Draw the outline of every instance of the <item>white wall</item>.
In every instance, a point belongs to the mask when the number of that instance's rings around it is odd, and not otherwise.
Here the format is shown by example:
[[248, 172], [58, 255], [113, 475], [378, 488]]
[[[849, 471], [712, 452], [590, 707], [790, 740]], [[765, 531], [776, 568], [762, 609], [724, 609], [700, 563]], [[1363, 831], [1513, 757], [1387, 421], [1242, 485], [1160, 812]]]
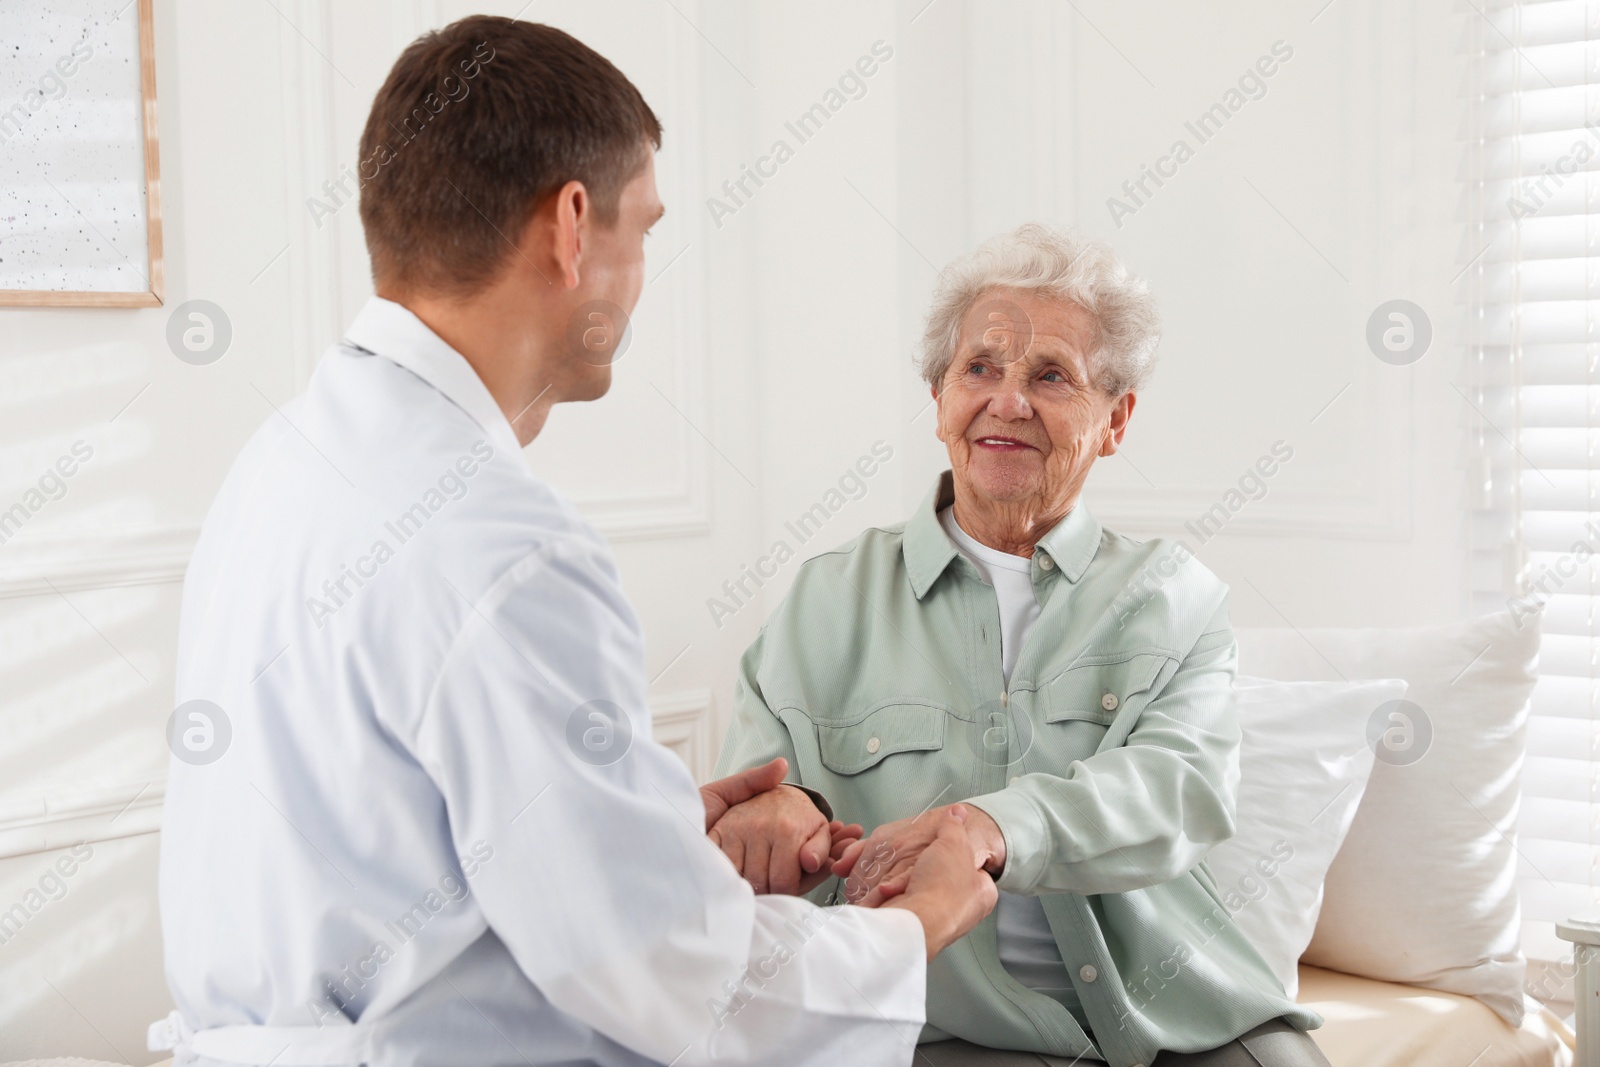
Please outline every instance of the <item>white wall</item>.
[[[1235, 621], [1257, 625], [1405, 625], [1454, 617], [1465, 604], [1459, 459], [1464, 402], [1448, 383], [1458, 374], [1465, 311], [1450, 283], [1464, 265], [1460, 136], [1465, 58], [1456, 54], [1461, 19], [1444, 4], [1337, 4], [1311, 23], [1320, 5], [1249, 3], [1217, 6], [1083, 4], [1079, 8], [1021, 3], [946, 7], [941, 2], [915, 25], [907, 64], [925, 63], [928, 84], [964, 67], [966, 97], [906, 115], [911, 150], [901, 167], [916, 170], [923, 202], [908, 205], [905, 233], [935, 260], [1028, 218], [1067, 224], [1110, 240], [1161, 297], [1166, 324], [1161, 367], [1138, 405], [1123, 454], [1096, 468], [1086, 499], [1106, 524], [1125, 533], [1181, 536], [1233, 586]], [[1392, 296], [1414, 299], [1431, 313], [1436, 333], [1430, 353], [1412, 368], [1383, 365], [1365, 346], [1368, 313]], [[1208, 543], [1184, 529], [1279, 439], [1294, 448], [1294, 458]], [[1294, 50], [1265, 87], [1204, 145], [1184, 129], [1279, 40]], [[1180, 136], [1197, 146], [1193, 158], [1118, 226], [1106, 202], [1166, 152]], [[949, 153], [948, 168], [919, 166], [935, 146]], [[961, 108], [953, 146], [944, 115]]]
[[[573, 30], [635, 78], [667, 127], [658, 169], [669, 215], [650, 242], [650, 283], [612, 397], [556, 415], [528, 461], [577, 498], [610, 537], [645, 622], [658, 732], [705, 775], [727, 718], [736, 659], [794, 574], [790, 561], [742, 606], [722, 591], [783, 539], [802, 556], [903, 516], [925, 493], [942, 460], [911, 360], [935, 269], [996, 230], [1033, 218], [1109, 237], [1162, 297], [1168, 326], [1161, 370], [1138, 406], [1125, 455], [1096, 469], [1087, 500], [1108, 526], [1135, 534], [1178, 534], [1279, 438], [1296, 456], [1211, 542], [1190, 544], [1234, 586], [1237, 622], [1272, 625], [1397, 625], [1449, 618], [1465, 606], [1461, 444], [1472, 414], [1455, 390], [1466, 310], [1452, 281], [1469, 256], [1460, 206], [1462, 18], [1440, 0], [1226, 6], [949, 0], [788, 5], [713, 0], [542, 0], [525, 13]], [[63, 846], [86, 838], [95, 852], [17, 937], [0, 947], [0, 1059], [71, 1054], [144, 1063], [142, 1024], [166, 1011], [153, 890], [181, 567], [212, 494], [242, 442], [294, 392], [370, 290], [354, 205], [316, 225], [305, 201], [353, 161], [367, 105], [398, 49], [420, 31], [478, 8], [515, 15], [522, 2], [475, 7], [449, 0], [275, 0], [275, 5], [157, 0], [157, 51], [169, 288], [167, 309], [0, 311], [0, 479], [18, 492], [77, 435], [93, 442], [97, 457], [0, 560], [0, 910], [25, 897]], [[1280, 38], [1295, 56], [1120, 229], [1104, 204]], [[1399, 295], [1425, 306], [1436, 330], [1431, 352], [1412, 368], [1380, 364], [1362, 340], [1371, 308]], [[163, 341], [169, 308], [194, 297], [216, 301], [234, 323], [233, 350], [208, 368], [178, 362]], [[879, 440], [895, 455], [804, 545], [785, 528]], [[894, 53], [804, 145], [786, 128], [880, 40]], [[706, 202], [783, 138], [794, 154], [731, 215], [715, 219]], [[740, 609], [714, 622], [710, 598]]]
[[[759, 241], [761, 382], [766, 536], [817, 498], [869, 441], [892, 441], [897, 456], [864, 501], [850, 504], [816, 542], [838, 543], [866, 524], [899, 520], [922, 499], [944, 459], [912, 360], [935, 270], [988, 235], [1030, 219], [1074, 227], [1111, 241], [1160, 296], [1167, 326], [1160, 368], [1138, 407], [1123, 454], [1097, 467], [1086, 500], [1106, 524], [1127, 534], [1181, 536], [1234, 587], [1234, 618], [1245, 625], [1409, 625], [1458, 617], [1467, 603], [1463, 470], [1465, 430], [1477, 417], [1451, 383], [1460, 379], [1467, 312], [1460, 275], [1471, 253], [1465, 219], [1463, 17], [1441, 1], [1411, 5], [1239, 3], [1220, 10], [1176, 4], [1078, 4], [941, 0], [845, 14], [846, 9], [765, 10], [755, 26], [762, 77], [778, 80], [745, 160], [829, 85], [831, 76], [879, 37], [896, 48], [886, 81], [849, 105], [731, 221]], [[1380, 363], [1365, 344], [1366, 319], [1380, 303], [1401, 296], [1428, 310], [1435, 334], [1428, 355], [1409, 368]], [[1183, 129], [1280, 40], [1294, 53], [1205, 145]], [[1185, 530], [1281, 439], [1295, 456], [1209, 540]], [[1105, 203], [1182, 136], [1199, 145], [1193, 159], [1119, 227]], [[769, 606], [793, 574], [792, 565], [767, 588]]]

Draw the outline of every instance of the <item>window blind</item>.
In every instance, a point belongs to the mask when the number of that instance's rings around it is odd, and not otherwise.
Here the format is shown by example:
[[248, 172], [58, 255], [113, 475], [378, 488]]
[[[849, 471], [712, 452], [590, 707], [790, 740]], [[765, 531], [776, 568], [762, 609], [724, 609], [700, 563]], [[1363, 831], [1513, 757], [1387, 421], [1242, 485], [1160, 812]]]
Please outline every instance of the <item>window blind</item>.
[[1477, 144], [1477, 238], [1467, 249], [1473, 319], [1467, 393], [1482, 415], [1470, 414], [1476, 457], [1468, 480], [1475, 503], [1473, 557], [1479, 610], [1525, 610], [1542, 603], [1544, 611], [1539, 677], [1532, 701], [1517, 840], [1525, 951], [1534, 960], [1563, 960], [1572, 947], [1555, 939], [1551, 923], [1600, 904], [1600, 523], [1600, 130], [1600, 0], [1504, 0], [1481, 6]]

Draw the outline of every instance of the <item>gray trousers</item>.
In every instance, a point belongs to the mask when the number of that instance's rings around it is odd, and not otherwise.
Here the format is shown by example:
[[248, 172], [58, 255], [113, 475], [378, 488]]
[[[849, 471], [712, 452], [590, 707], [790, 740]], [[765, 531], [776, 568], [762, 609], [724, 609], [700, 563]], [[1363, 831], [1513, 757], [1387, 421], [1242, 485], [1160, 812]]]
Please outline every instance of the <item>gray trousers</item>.
[[[1149, 1067], [1332, 1067], [1312, 1039], [1282, 1019], [1275, 1019], [1259, 1025], [1239, 1038], [1211, 1050], [1192, 1053], [1160, 1052]], [[1100, 1061], [1086, 1060], [1076, 1061], [1044, 1054], [990, 1049], [957, 1039], [919, 1045], [913, 1067], [1074, 1067], [1091, 1067]]]

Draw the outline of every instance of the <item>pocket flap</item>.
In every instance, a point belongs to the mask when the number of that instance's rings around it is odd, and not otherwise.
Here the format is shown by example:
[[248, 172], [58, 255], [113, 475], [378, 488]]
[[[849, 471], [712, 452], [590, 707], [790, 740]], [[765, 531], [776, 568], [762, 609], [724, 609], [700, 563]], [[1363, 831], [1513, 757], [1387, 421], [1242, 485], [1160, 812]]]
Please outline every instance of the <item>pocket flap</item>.
[[888, 704], [874, 710], [852, 725], [817, 724], [820, 760], [829, 770], [841, 774], [856, 774], [875, 765], [893, 753], [920, 750], [936, 750], [943, 747], [947, 713], [940, 708], [924, 704]]
[[1108, 725], [1131, 704], [1137, 707], [1144, 704], [1140, 697], [1148, 691], [1170, 656], [1164, 652], [1121, 654], [1114, 660], [1101, 655], [1078, 663], [1061, 673], [1044, 687], [1044, 721], [1083, 720]]

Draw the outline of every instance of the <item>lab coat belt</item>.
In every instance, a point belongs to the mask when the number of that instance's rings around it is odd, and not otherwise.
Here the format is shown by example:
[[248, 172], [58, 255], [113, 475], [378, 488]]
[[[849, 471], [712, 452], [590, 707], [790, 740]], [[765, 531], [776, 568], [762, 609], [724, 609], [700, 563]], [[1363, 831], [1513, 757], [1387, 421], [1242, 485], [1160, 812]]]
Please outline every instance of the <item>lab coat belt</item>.
[[177, 1010], [149, 1026], [147, 1044], [151, 1051], [175, 1051], [177, 1063], [195, 1055], [228, 1064], [245, 1065], [271, 1064], [275, 1067], [358, 1067], [372, 1061], [373, 1027], [368, 1023], [345, 1023], [317, 1026], [232, 1025], [195, 1031], [189, 1027]]

